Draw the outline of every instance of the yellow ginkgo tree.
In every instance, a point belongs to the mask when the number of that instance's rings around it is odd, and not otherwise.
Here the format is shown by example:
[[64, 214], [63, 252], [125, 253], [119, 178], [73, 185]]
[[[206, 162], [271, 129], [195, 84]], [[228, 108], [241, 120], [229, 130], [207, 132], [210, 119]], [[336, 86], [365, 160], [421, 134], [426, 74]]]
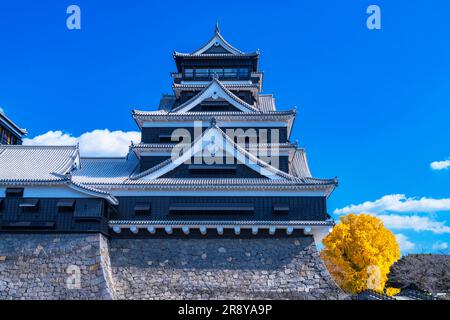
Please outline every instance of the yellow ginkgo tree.
[[330, 234], [323, 240], [324, 248], [321, 253], [323, 259], [327, 267], [335, 280], [341, 287], [344, 290], [351, 293], [358, 293], [367, 289], [370, 289], [381, 292], [383, 291], [391, 265], [400, 258], [400, 250], [395, 235], [384, 226], [382, 221], [378, 218], [367, 214], [349, 214], [349, 215], [341, 217], [341, 221], [335, 226]]

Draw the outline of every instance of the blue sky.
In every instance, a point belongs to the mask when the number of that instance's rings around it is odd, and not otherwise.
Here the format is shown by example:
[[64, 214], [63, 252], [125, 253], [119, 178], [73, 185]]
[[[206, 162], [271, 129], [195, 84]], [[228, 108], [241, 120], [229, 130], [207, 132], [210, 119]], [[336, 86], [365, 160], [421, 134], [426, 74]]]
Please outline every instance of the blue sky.
[[[450, 2], [444, 0], [424, 1], [399, 0], [393, 1], [289, 1], [273, 3], [262, 1], [133, 1], [126, 4], [122, 1], [4, 1], [0, 6], [0, 105], [9, 116], [29, 131], [29, 139], [58, 129], [69, 139], [97, 129], [136, 131], [136, 126], [130, 115], [131, 108], [156, 109], [161, 93], [171, 92], [169, 72], [175, 69], [172, 57], [173, 50], [188, 52], [197, 48], [211, 37], [216, 19], [220, 22], [222, 34], [232, 44], [245, 51], [261, 50], [260, 68], [265, 72], [264, 92], [275, 94], [278, 109], [298, 108], [298, 116], [292, 137], [307, 149], [311, 170], [318, 177], [339, 177], [340, 186], [329, 199], [329, 212], [345, 212], [360, 210], [383, 216], [402, 242], [404, 252], [427, 252], [445, 249], [445, 243], [450, 242], [449, 222], [450, 202], [450, 169], [432, 170], [430, 163], [450, 159], [450, 23], [448, 17]], [[381, 7], [382, 30], [369, 30], [366, 26], [366, 8], [373, 3]], [[81, 30], [67, 30], [66, 25], [66, 7], [76, 3], [81, 9]], [[347, 208], [352, 204], [361, 206]]]

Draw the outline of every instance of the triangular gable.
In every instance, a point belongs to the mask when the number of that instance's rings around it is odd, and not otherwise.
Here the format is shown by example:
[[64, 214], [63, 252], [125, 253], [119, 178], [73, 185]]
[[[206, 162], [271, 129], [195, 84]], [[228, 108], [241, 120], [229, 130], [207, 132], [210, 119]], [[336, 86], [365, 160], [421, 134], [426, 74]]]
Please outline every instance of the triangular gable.
[[208, 49], [203, 52], [205, 54], [230, 54], [230, 52], [225, 48], [221, 45], [217, 43], [218, 44], [216, 44], [212, 46]]
[[195, 140], [187, 151], [182, 152], [182, 154], [174, 159], [172, 158], [165, 161], [160, 164], [141, 173], [131, 177], [131, 179], [153, 180], [158, 178], [178, 167], [189, 159], [204, 152], [204, 150], [215, 150], [231, 156], [236, 160], [254, 170], [260, 174], [272, 180], [291, 180], [296, 178], [272, 166], [261, 160], [238, 145], [219, 128], [214, 124], [206, 130], [203, 134]]
[[221, 35], [217, 27], [215, 33], [213, 36], [206, 44], [197, 50], [192, 53], [192, 55], [200, 55], [206, 53], [207, 53], [207, 51], [213, 47], [222, 47], [227, 53], [235, 55], [240, 55], [244, 54], [243, 52], [229, 44]]
[[205, 87], [202, 91], [192, 98], [179, 106], [172, 110], [173, 113], [183, 113], [188, 111], [200, 104], [202, 102], [208, 99], [224, 99], [239, 110], [243, 112], [258, 112], [258, 110], [249, 104], [243, 101], [235, 95], [229, 90], [217, 79], [213, 79], [210, 84]]

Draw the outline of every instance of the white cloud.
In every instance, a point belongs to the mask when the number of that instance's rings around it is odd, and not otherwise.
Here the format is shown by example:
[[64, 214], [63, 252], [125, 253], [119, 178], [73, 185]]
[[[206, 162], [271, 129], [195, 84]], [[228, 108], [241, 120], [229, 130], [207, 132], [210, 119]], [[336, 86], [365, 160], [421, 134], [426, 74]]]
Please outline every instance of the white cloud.
[[446, 160], [442, 161], [435, 161], [430, 164], [431, 169], [436, 170], [444, 170], [450, 168], [450, 160]]
[[377, 217], [381, 219], [386, 227], [390, 229], [401, 230], [413, 230], [417, 232], [429, 231], [436, 234], [445, 234], [450, 233], [450, 227], [446, 226], [444, 222], [437, 221], [433, 220], [426, 216], [410, 215], [405, 216], [399, 215], [377, 215]]
[[401, 250], [403, 253], [411, 251], [415, 248], [415, 244], [407, 239], [409, 238], [403, 234], [399, 233], [400, 234], [395, 234], [396, 237]]
[[68, 134], [63, 134], [62, 131], [48, 131], [47, 133], [37, 136], [31, 139], [25, 138], [23, 142], [24, 145], [74, 145], [79, 141], [74, 137]]
[[24, 139], [24, 145], [73, 145], [79, 143], [80, 147], [80, 152], [82, 156], [102, 156], [106, 157], [123, 156], [127, 154], [131, 141], [137, 144], [140, 140], [140, 133], [133, 131], [128, 132], [120, 131], [110, 131], [106, 129], [102, 130], [97, 129], [89, 132], [84, 133], [78, 137], [75, 137], [61, 131], [50, 131], [44, 134], [35, 137], [31, 139]]
[[446, 242], [441, 242], [437, 241], [439, 242], [434, 243], [432, 247], [433, 250], [444, 250], [448, 249], [448, 243]]
[[334, 211], [335, 214], [364, 213], [375, 215], [381, 219], [387, 228], [398, 230], [413, 230], [418, 232], [429, 231], [438, 234], [450, 233], [450, 227], [446, 226], [445, 221], [437, 221], [425, 215], [411, 214], [412, 213], [432, 213], [440, 211], [450, 211], [450, 198], [436, 199], [423, 197], [421, 198], [408, 198], [402, 194], [385, 195], [376, 201], [368, 201], [355, 205], [353, 204]]
[[367, 201], [361, 204], [355, 205], [352, 204], [341, 209], [337, 209], [333, 212], [336, 214], [361, 213], [361, 212], [373, 214], [388, 212], [423, 212], [428, 213], [442, 211], [450, 211], [450, 198], [436, 199], [424, 197], [420, 198], [408, 198], [403, 194], [394, 194], [392, 195], [387, 195], [375, 201]]

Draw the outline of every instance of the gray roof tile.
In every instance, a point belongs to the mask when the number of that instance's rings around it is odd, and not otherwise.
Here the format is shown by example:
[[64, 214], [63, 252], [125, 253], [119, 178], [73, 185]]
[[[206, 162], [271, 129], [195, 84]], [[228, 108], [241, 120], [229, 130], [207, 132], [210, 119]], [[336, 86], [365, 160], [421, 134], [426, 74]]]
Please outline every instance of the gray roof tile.
[[90, 184], [120, 184], [125, 182], [138, 166], [138, 161], [136, 157], [132, 152], [127, 157], [123, 158], [81, 158], [81, 168], [78, 170], [74, 170], [72, 174], [72, 179], [76, 182], [89, 185]]
[[297, 149], [295, 152], [293, 157], [289, 165], [289, 173], [297, 177], [311, 177], [311, 173], [308, 164], [305, 150], [303, 149]]
[[276, 110], [275, 105], [275, 100], [272, 94], [260, 94], [259, 96], [259, 100], [257, 106], [258, 109], [262, 112], [273, 112]]
[[67, 179], [64, 175], [72, 169], [78, 159], [79, 155], [77, 146], [0, 146], [0, 182], [16, 182], [14, 181], [31, 182], [46, 181], [51, 182], [62, 181]]

